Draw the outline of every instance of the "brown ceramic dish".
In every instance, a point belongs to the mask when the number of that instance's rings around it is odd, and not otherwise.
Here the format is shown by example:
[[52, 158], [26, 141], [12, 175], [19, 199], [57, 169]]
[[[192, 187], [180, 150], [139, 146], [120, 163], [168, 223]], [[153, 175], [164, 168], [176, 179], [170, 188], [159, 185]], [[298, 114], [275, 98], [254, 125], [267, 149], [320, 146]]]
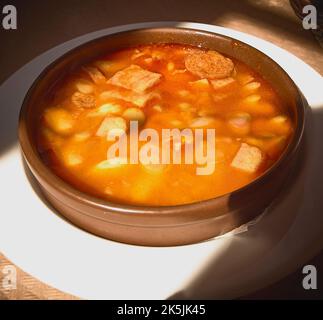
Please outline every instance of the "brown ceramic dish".
[[[237, 40], [217, 34], [188, 29], [170, 28], [157, 28], [128, 31], [103, 37], [80, 46], [66, 54], [47, 67], [36, 80], [26, 96], [20, 113], [19, 130], [19, 138], [22, 151], [28, 166], [38, 182], [45, 196], [56, 209], [69, 220], [78, 226], [90, 232], [111, 240], [140, 245], [159, 246], [181, 245], [202, 241], [229, 231], [251, 220], [264, 210], [280, 191], [296, 157], [304, 126], [304, 114], [306, 103], [296, 86], [283, 69], [267, 56], [254, 48]], [[290, 143], [280, 159], [260, 177], [244, 187], [233, 192], [213, 199], [191, 204], [165, 207], [144, 207], [115, 204], [93, 197], [74, 188], [55, 175], [42, 161], [36, 149], [35, 140], [36, 119], [40, 112], [39, 99], [50, 89], [53, 84], [69, 70], [83, 64], [104, 53], [125, 47], [152, 43], [176, 43], [194, 45], [216, 50], [244, 62], [262, 75], [276, 90], [286, 105], [290, 106], [288, 111], [294, 123], [295, 131]]]

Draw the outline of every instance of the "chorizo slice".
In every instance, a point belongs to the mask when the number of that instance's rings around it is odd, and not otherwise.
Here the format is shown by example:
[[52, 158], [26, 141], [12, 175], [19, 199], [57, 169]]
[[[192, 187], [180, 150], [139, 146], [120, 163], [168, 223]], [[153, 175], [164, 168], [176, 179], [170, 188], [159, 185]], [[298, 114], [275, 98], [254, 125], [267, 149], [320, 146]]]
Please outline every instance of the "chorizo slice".
[[197, 76], [201, 78], [215, 79], [219, 79], [229, 77], [232, 73], [234, 69], [234, 65], [231, 59], [225, 57], [219, 53], [214, 51], [202, 52], [198, 52], [194, 51], [185, 57], [185, 66], [188, 71]]

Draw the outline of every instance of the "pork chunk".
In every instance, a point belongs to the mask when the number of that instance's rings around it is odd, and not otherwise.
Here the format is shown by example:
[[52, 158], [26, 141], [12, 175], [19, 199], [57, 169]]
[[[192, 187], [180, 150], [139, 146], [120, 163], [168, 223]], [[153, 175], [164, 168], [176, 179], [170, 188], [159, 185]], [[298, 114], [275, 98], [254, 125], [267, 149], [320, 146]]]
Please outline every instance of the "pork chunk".
[[263, 159], [263, 157], [262, 153], [260, 149], [254, 146], [250, 146], [250, 145], [246, 143], [242, 143], [240, 147], [231, 164], [232, 167], [242, 170], [249, 173], [253, 173], [256, 172]]
[[103, 83], [106, 81], [106, 77], [104, 75], [99, 69], [95, 67], [90, 67], [90, 66], [88, 67], [84, 67], [83, 70], [90, 76], [94, 83], [98, 84]]
[[185, 57], [185, 66], [188, 71], [197, 76], [201, 78], [216, 79], [224, 78], [228, 77], [233, 73], [234, 65], [231, 59], [225, 57], [219, 53], [215, 51], [201, 52], [194, 51]]
[[75, 92], [72, 96], [71, 101], [72, 99], [73, 104], [81, 108], [94, 108], [96, 105], [96, 101], [94, 96], [90, 94], [87, 94], [79, 92]]
[[110, 91], [105, 91], [101, 93], [100, 98], [104, 100], [114, 99], [118, 99], [130, 102], [135, 105], [139, 107], [144, 107], [146, 103], [150, 100], [154, 98], [158, 98], [160, 97], [158, 93], [153, 92], [147, 93], [142, 93], [142, 94], [128, 90], [123, 92], [120, 92], [116, 90], [108, 90]]
[[119, 71], [112, 77], [108, 80], [108, 83], [114, 85], [122, 87], [128, 89], [132, 90], [138, 93], [143, 93], [150, 88], [159, 82], [161, 78], [160, 74], [148, 71], [136, 65], [132, 65], [120, 71]]

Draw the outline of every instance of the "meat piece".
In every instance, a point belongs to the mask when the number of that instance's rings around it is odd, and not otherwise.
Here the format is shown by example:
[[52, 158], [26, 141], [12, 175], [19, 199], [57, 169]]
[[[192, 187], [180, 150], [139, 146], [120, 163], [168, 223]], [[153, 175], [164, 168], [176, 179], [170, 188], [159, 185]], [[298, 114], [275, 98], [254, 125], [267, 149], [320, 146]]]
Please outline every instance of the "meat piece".
[[122, 87], [128, 89], [132, 90], [138, 93], [143, 93], [150, 88], [159, 82], [161, 78], [160, 74], [148, 71], [136, 65], [132, 65], [118, 72], [112, 77], [108, 81], [108, 83], [114, 85]]
[[98, 84], [103, 83], [106, 81], [106, 77], [104, 75], [99, 69], [95, 67], [90, 67], [90, 66], [88, 67], [84, 67], [83, 70], [90, 76], [94, 83]]
[[[93, 63], [105, 77], [109, 78], [117, 72], [121, 70], [127, 66], [126, 62], [122, 60], [118, 61], [104, 60], [98, 60]], [[104, 79], [104, 83], [106, 80], [108, 79]]]
[[217, 79], [228, 77], [232, 74], [234, 67], [233, 61], [229, 59], [218, 53], [214, 51], [202, 52], [196, 52], [196, 51], [186, 56], [185, 61], [185, 66], [191, 73], [200, 77], [200, 78]]
[[256, 172], [263, 159], [263, 157], [262, 153], [260, 149], [254, 146], [251, 146], [246, 143], [242, 143], [239, 150], [235, 156], [231, 164], [232, 167], [251, 173], [252, 173]]
[[77, 107], [84, 108], [94, 108], [96, 105], [96, 101], [94, 96], [90, 94], [86, 94], [79, 92], [75, 92], [72, 96], [72, 101]]
[[118, 99], [133, 103], [134, 104], [139, 107], [144, 107], [146, 103], [150, 100], [154, 98], [160, 98], [159, 94], [154, 92], [143, 94], [131, 91], [126, 91], [122, 92], [122, 93], [117, 90], [108, 90], [110, 91], [105, 91], [101, 93], [100, 97], [104, 100], [113, 99]]

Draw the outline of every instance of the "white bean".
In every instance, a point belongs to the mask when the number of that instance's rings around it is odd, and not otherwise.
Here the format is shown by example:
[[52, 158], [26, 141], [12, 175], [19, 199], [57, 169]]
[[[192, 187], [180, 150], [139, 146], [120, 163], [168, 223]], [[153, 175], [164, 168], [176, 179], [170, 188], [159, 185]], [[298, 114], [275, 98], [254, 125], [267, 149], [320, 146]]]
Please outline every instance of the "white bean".
[[94, 90], [94, 86], [91, 84], [85, 81], [79, 81], [76, 83], [76, 87], [78, 91], [85, 94], [89, 94], [93, 92]]
[[255, 91], [262, 85], [258, 82], [252, 81], [254, 82], [247, 83], [249, 84], [244, 85], [243, 89], [249, 91]]
[[129, 121], [138, 121], [138, 124], [141, 125], [145, 122], [146, 116], [145, 118], [145, 114], [141, 109], [137, 108], [132, 107], [134, 108], [129, 108], [124, 111], [122, 115], [123, 115], [123, 117]]
[[73, 128], [74, 124], [74, 120], [71, 114], [67, 111], [63, 109], [59, 108], [52, 108], [45, 111], [45, 112], [44, 116], [45, 120], [50, 128], [55, 132], [63, 134], [70, 133]]
[[99, 128], [96, 133], [97, 136], [102, 136], [100, 137], [106, 136], [113, 130], [119, 130], [123, 132], [126, 132], [127, 128], [127, 125], [125, 120], [121, 117], [106, 117], [102, 122]]
[[244, 100], [243, 99], [244, 103], [251, 104], [257, 103], [261, 98], [261, 96], [257, 94], [254, 94], [247, 96]]
[[118, 168], [123, 166], [127, 164], [127, 158], [117, 157], [113, 158], [111, 158], [103, 161], [97, 164], [96, 167], [96, 168], [101, 170]]
[[201, 117], [193, 119], [191, 123], [190, 122], [190, 127], [193, 128], [200, 128], [209, 126], [213, 124], [214, 122], [214, 118], [210, 117]]

